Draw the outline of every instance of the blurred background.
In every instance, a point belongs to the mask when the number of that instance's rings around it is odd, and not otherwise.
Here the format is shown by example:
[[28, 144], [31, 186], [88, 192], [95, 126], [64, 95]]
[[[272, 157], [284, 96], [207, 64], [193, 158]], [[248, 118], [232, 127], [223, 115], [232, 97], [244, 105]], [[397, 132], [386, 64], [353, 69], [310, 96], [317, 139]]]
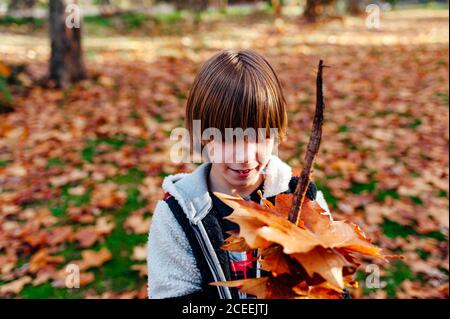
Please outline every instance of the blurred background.
[[[403, 254], [405, 259], [380, 266], [381, 287], [377, 289], [366, 286], [365, 264], [357, 274], [360, 286], [352, 292], [354, 298], [448, 298], [448, 258], [449, 168], [448, 164], [449, 116], [448, 67], [448, 1], [276, 0], [272, 1], [192, 0], [159, 1], [153, 0], [96, 0], [75, 2], [58, 0], [0, 0], [0, 298], [146, 298], [146, 242], [153, 209], [163, 194], [160, 186], [165, 175], [193, 170], [196, 164], [174, 164], [169, 161], [170, 131], [183, 125], [186, 97], [199, 65], [224, 47], [253, 49], [265, 55], [279, 74], [288, 101], [289, 123], [288, 140], [279, 148], [279, 156], [297, 171], [301, 170], [315, 105], [315, 71], [320, 58], [329, 66], [324, 73], [326, 106], [323, 139], [314, 174], [314, 181], [323, 192], [335, 218], [350, 220], [360, 225], [374, 242], [394, 254]], [[78, 265], [80, 288], [73, 288], [71, 265]]]

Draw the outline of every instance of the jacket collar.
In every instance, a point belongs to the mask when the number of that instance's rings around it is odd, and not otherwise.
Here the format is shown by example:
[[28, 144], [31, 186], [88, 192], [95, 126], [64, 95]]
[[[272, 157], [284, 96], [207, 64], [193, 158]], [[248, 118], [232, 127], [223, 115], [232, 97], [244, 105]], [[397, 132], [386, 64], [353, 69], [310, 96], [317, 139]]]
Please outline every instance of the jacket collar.
[[[212, 207], [212, 200], [209, 194], [207, 181], [211, 167], [211, 163], [204, 163], [199, 166], [191, 173], [181, 173], [168, 176], [164, 179], [162, 187], [164, 191], [170, 193], [177, 201], [183, 209], [189, 219], [195, 224], [206, 216]], [[292, 171], [290, 167], [275, 155], [271, 155], [268, 163], [264, 171], [265, 178], [264, 183], [264, 190], [263, 197], [265, 198], [273, 196], [288, 190], [290, 181], [292, 176]]]

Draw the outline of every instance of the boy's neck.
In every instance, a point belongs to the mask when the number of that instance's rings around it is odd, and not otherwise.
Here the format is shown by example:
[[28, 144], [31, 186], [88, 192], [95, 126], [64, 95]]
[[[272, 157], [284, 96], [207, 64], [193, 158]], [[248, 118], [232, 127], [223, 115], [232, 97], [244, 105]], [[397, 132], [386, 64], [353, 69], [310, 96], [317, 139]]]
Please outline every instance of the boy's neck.
[[255, 183], [248, 185], [240, 187], [236, 187], [231, 185], [224, 179], [222, 175], [217, 172], [214, 168], [214, 165], [212, 165], [208, 178], [208, 187], [209, 191], [214, 192], [218, 192], [234, 196], [240, 196], [244, 198], [247, 197], [260, 187], [259, 186], [264, 182], [264, 177], [261, 173]]

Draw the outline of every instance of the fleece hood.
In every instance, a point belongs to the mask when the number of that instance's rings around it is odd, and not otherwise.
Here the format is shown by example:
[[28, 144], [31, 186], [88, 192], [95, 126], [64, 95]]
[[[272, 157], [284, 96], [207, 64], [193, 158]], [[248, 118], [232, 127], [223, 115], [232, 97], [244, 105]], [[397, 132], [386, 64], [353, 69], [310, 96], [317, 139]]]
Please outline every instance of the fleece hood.
[[[162, 185], [164, 192], [170, 193], [177, 201], [183, 209], [189, 219], [195, 224], [206, 216], [212, 207], [212, 200], [209, 194], [207, 182], [212, 163], [204, 163], [199, 166], [191, 173], [183, 173], [167, 176], [164, 180]], [[292, 175], [292, 168], [275, 155], [271, 155], [268, 163], [263, 172], [265, 176], [264, 183], [264, 189], [263, 198], [267, 198], [289, 190], [289, 185]]]

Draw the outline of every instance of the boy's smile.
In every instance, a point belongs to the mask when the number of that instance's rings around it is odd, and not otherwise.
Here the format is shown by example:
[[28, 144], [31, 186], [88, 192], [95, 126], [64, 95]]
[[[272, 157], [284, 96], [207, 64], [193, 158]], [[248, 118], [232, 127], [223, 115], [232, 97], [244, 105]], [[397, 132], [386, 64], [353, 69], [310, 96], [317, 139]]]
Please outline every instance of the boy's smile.
[[243, 179], [247, 179], [251, 176], [256, 172], [258, 172], [259, 166], [258, 164], [257, 166], [249, 168], [239, 168], [241, 169], [236, 168], [228, 167], [229, 170], [231, 170], [232, 174], [235, 174], [237, 179], [238, 178]]
[[265, 140], [264, 147], [258, 147], [257, 143], [246, 142], [243, 153], [239, 152], [239, 148], [233, 147], [229, 153], [224, 152], [225, 146], [219, 142], [215, 142], [209, 143], [206, 147], [212, 163], [209, 179], [209, 186], [211, 191], [215, 192], [219, 192], [236, 196], [246, 197], [258, 188], [264, 180], [263, 170], [268, 163], [274, 144], [273, 139], [269, 138]]

